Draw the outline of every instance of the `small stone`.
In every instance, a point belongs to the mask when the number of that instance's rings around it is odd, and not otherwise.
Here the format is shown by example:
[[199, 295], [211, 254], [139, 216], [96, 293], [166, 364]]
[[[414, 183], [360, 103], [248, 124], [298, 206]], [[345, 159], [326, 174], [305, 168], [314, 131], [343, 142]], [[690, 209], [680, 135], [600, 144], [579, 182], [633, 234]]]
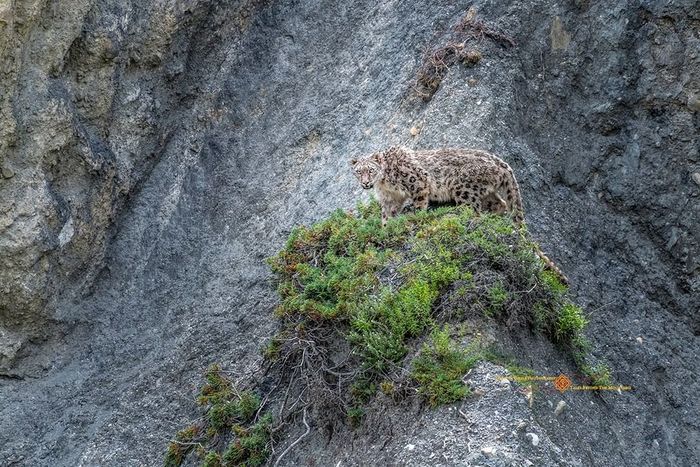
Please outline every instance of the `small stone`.
[[468, 10], [466, 15], [465, 18], [465, 22], [471, 22], [475, 20], [477, 13], [476, 8], [472, 5]]
[[490, 457], [494, 455], [495, 453], [495, 448], [491, 447], [484, 447], [481, 449], [481, 453], [486, 456]]
[[2, 177], [7, 179], [12, 178], [15, 174], [13, 170], [7, 167], [4, 167], [1, 169]]
[[691, 179], [699, 186], [700, 186], [700, 172], [695, 172], [691, 175]]
[[679, 231], [676, 227], [672, 227], [670, 237], [667, 243], [666, 248], [668, 250], [672, 249], [677, 243], [679, 239]]
[[636, 338], [636, 341], [640, 344], [644, 343], [643, 342], [643, 338], [640, 336]]
[[476, 50], [468, 50], [467, 52], [463, 54], [463, 59], [465, 63], [473, 65], [478, 63], [481, 60], [482, 56], [480, 52]]
[[415, 445], [413, 444], [408, 444], [404, 447], [409, 451], [413, 451], [415, 449]]
[[410, 134], [414, 137], [418, 135], [420, 133], [420, 129], [418, 127], [414, 126], [410, 128]]
[[68, 243], [72, 238], [75, 232], [74, 228], [73, 219], [74, 218], [70, 217], [63, 227], [59, 234], [58, 238], [59, 244], [62, 247]]
[[657, 439], [654, 439], [652, 442], [652, 447], [655, 448], [659, 448], [659, 443]]
[[0, 327], [0, 370], [6, 370], [10, 368], [23, 344], [24, 344], [24, 339], [17, 335], [6, 330], [2, 327]]
[[469, 87], [473, 87], [477, 85], [478, 81], [476, 79], [472, 78], [471, 78], [467, 80], [467, 83]]
[[559, 16], [555, 16], [551, 24], [550, 33], [551, 49], [555, 51], [558, 50], [564, 50], [568, 47], [571, 40], [571, 34], [565, 30], [562, 20]]
[[687, 106], [691, 109], [695, 111], [700, 111], [700, 98], [693, 94], [689, 94], [687, 101]]
[[534, 392], [532, 386], [533, 385], [529, 385], [527, 386], [526, 386], [523, 392], [530, 408], [532, 408], [534, 401]]
[[530, 432], [525, 435], [530, 441], [533, 446], [538, 446], [539, 442], [539, 437], [537, 434]]
[[520, 421], [517, 426], [517, 430], [524, 430], [527, 426], [527, 422], [523, 421]]
[[562, 413], [566, 406], [566, 402], [562, 400], [560, 400], [557, 405], [554, 411], [554, 415], [557, 416], [558, 416]]

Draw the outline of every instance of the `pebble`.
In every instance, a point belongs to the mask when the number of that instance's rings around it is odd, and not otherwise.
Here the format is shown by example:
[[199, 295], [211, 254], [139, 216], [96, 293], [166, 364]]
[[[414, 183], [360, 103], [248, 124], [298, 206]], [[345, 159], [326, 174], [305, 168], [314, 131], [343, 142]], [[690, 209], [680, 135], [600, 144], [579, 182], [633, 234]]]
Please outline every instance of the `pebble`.
[[405, 446], [405, 450], [406, 449], [410, 451], [413, 451], [415, 449], [415, 445], [413, 444], [408, 444]]
[[14, 177], [15, 174], [13, 170], [7, 167], [3, 167], [0, 172], [1, 172], [2, 176], [3, 177], [7, 179]]
[[534, 393], [532, 389], [532, 386], [527, 386], [524, 393], [527, 401], [528, 403], [529, 408], [532, 408], [534, 401]]
[[75, 231], [74, 225], [72, 216], [68, 220], [64, 225], [58, 236], [59, 246], [63, 247], [66, 244], [71, 240], [74, 235]]
[[484, 447], [481, 449], [481, 453], [486, 456], [493, 456], [495, 453], [495, 449], [492, 447]]
[[700, 172], [695, 172], [691, 175], [691, 179], [699, 186], [700, 186]]
[[420, 129], [418, 127], [414, 126], [410, 128], [410, 134], [415, 137], [416, 136], [420, 133]]
[[640, 336], [636, 338], [637, 342], [640, 344], [644, 343], [643, 342], [643, 338]]
[[530, 441], [533, 446], [538, 446], [539, 442], [539, 437], [537, 434], [529, 432], [525, 435]]
[[554, 411], [554, 415], [557, 416], [558, 416], [562, 413], [566, 406], [566, 402], [562, 400], [560, 400], [557, 405]]
[[672, 248], [675, 246], [679, 238], [679, 232], [677, 228], [673, 227], [671, 230], [671, 234], [668, 242], [666, 246], [666, 248], [670, 250]]

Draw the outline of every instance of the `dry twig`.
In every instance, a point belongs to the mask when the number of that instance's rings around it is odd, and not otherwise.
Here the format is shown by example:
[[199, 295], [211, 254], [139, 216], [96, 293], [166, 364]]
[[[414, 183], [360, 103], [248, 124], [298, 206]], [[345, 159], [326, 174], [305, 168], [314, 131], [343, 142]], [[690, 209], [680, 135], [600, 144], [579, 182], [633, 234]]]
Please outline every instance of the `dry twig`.
[[306, 436], [310, 433], [310, 427], [306, 420], [306, 415], [307, 411], [306, 406], [303, 411], [303, 422], [307, 430], [298, 438], [283, 451], [277, 459], [274, 465], [276, 467], [280, 462], [283, 457], [295, 446]]

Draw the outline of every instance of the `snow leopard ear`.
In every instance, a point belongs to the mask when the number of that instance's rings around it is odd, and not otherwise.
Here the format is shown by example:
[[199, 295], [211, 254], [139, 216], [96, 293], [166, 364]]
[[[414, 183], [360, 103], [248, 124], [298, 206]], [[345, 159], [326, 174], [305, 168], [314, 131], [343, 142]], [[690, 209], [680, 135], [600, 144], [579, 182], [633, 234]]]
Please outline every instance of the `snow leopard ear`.
[[353, 166], [355, 166], [357, 164], [358, 160], [359, 159], [353, 158], [350, 161], [350, 165]]

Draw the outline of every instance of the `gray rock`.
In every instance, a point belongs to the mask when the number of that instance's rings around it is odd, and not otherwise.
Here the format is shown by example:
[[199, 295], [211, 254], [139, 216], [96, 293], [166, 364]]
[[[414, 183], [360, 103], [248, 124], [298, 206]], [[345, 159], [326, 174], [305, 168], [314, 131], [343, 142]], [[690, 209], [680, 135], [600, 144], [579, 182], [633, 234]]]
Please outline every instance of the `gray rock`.
[[537, 447], [539, 444], [539, 437], [537, 434], [533, 433], [526, 433], [526, 437], [531, 443], [534, 447]]
[[11, 372], [7, 372], [24, 342], [22, 336], [0, 327], [0, 373], [0, 377], [3, 373], [7, 376], [12, 374]]
[[691, 178], [699, 187], [700, 185], [700, 172], [695, 172], [691, 174]]
[[564, 410], [566, 407], [566, 402], [562, 400], [560, 400], [557, 404], [555, 408], [554, 413], [555, 416], [559, 416]]
[[[496, 454], [482, 464], [693, 465], [700, 456], [698, 395], [700, 210], [687, 174], [698, 171], [697, 113], [687, 96], [700, 94], [697, 26], [700, 16], [695, 0], [575, 2], [565, 7], [555, 1], [398, 2], [261, 2], [72, 0], [64, 3], [21, 0], [0, 6], [0, 167], [13, 169], [14, 177], [0, 179], [0, 328], [13, 338], [3, 341], [0, 389], [0, 465], [157, 465], [173, 432], [198, 415], [192, 400], [206, 365], [220, 361], [230, 372], [244, 372], [258, 362], [259, 348], [274, 331], [273, 309], [276, 299], [263, 260], [281, 246], [293, 226], [315, 221], [336, 208], [349, 208], [364, 196], [347, 169], [347, 159], [395, 143], [412, 147], [477, 146], [497, 152], [513, 166], [523, 191], [530, 231], [570, 277], [575, 298], [590, 312], [592, 351], [609, 362], [616, 382], [634, 387], [634, 391], [604, 393], [566, 392], [567, 417], [555, 418], [547, 402], [560, 396], [535, 391], [532, 410], [516, 385], [503, 385], [465, 406], [474, 430], [453, 410], [402, 412], [380, 432], [353, 432], [340, 423], [336, 433], [312, 432], [285, 461], [303, 463], [315, 458], [362, 466], [393, 455], [409, 464], [449, 464], [454, 459], [484, 460], [478, 446], [493, 446]], [[412, 89], [424, 48], [443, 45], [469, 4], [482, 19], [513, 37], [518, 47], [504, 48], [486, 37], [475, 44], [483, 59], [474, 67], [453, 66], [430, 101], [415, 98]], [[522, 363], [545, 375], [572, 370], [566, 358], [548, 343], [521, 336], [509, 344]], [[549, 457], [539, 458], [522, 436], [510, 437], [519, 420], [526, 420]], [[420, 429], [431, 449], [452, 438], [448, 459], [431, 458], [412, 435]], [[672, 248], [666, 249], [674, 227], [678, 235]], [[488, 424], [494, 416], [505, 424], [503, 429]], [[633, 341], [644, 334], [645, 346]]]
[[15, 173], [14, 172], [11, 168], [7, 167], [2, 167], [0, 170], [0, 174], [1, 174], [3, 178], [8, 179], [14, 177]]

